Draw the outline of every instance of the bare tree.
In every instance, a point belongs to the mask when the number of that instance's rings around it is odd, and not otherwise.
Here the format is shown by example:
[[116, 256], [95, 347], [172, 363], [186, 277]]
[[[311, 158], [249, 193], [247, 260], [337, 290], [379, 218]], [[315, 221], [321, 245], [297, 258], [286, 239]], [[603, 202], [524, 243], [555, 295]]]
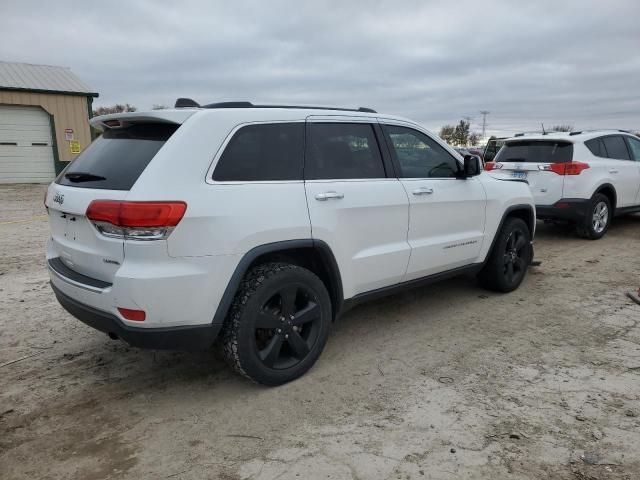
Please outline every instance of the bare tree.
[[468, 143], [471, 146], [477, 146], [480, 142], [482, 138], [481, 134], [477, 133], [478, 132], [473, 132], [469, 134]]
[[441, 128], [439, 135], [445, 142], [449, 144], [453, 144], [455, 140], [455, 127], [451, 125], [446, 125]]
[[551, 127], [550, 131], [557, 132], [569, 132], [573, 131], [573, 125], [567, 124], [559, 124], [561, 125], [556, 125]]
[[108, 114], [128, 112], [133, 112], [137, 111], [137, 108], [127, 103], [128, 104], [117, 104], [110, 106], [101, 106], [96, 108], [93, 112], [93, 116], [105, 115]]

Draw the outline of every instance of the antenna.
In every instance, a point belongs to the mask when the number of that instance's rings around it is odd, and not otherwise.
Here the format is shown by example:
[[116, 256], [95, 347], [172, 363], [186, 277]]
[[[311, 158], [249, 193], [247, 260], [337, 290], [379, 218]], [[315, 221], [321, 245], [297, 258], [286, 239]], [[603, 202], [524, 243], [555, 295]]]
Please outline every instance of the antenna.
[[184, 108], [195, 107], [197, 108], [201, 106], [198, 103], [193, 100], [189, 98], [178, 98], [175, 103], [174, 109], [175, 108]]

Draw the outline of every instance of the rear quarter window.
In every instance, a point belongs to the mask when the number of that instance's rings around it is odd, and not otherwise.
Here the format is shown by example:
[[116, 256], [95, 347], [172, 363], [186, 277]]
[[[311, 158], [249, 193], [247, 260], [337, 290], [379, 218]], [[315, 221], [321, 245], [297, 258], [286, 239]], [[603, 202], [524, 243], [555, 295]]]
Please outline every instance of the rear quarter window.
[[135, 124], [126, 128], [108, 129], [62, 171], [56, 180], [57, 184], [84, 188], [119, 190], [130, 190], [141, 174], [158, 152], [179, 126], [174, 124]]
[[584, 142], [585, 144], [592, 154], [599, 157], [606, 158], [607, 156], [607, 152], [603, 142], [601, 138], [595, 138]]
[[517, 141], [507, 142], [500, 150], [495, 158], [495, 162], [511, 162], [526, 163], [530, 162], [537, 163], [564, 163], [572, 161], [573, 153], [573, 144], [569, 142], [548, 140], [519, 140]]

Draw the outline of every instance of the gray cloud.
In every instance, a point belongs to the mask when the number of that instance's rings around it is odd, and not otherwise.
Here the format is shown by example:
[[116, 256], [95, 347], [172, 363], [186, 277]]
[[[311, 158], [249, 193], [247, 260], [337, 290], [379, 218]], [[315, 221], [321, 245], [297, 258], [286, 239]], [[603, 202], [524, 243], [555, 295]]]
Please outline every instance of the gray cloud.
[[508, 2], [340, 1], [162, 2], [29, 2], [4, 0], [0, 20], [0, 59], [68, 66], [101, 94], [96, 104], [127, 102], [144, 109], [159, 103], [172, 105], [177, 96], [190, 96], [202, 102], [229, 100], [363, 106], [416, 119], [434, 131], [467, 115], [480, 122], [479, 110], [491, 110], [488, 120], [490, 132], [499, 134], [539, 128], [540, 124], [572, 123], [576, 128], [613, 127], [640, 130], [640, 4], [637, 0]]

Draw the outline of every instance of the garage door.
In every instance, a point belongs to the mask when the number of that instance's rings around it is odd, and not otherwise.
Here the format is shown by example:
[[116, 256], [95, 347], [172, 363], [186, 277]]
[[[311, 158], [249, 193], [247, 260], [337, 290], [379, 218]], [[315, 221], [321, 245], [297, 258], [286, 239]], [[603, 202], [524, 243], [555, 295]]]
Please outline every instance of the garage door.
[[35, 107], [0, 106], [0, 183], [43, 183], [52, 181], [55, 177], [55, 171], [53, 155], [51, 129], [49, 116], [43, 109]]

